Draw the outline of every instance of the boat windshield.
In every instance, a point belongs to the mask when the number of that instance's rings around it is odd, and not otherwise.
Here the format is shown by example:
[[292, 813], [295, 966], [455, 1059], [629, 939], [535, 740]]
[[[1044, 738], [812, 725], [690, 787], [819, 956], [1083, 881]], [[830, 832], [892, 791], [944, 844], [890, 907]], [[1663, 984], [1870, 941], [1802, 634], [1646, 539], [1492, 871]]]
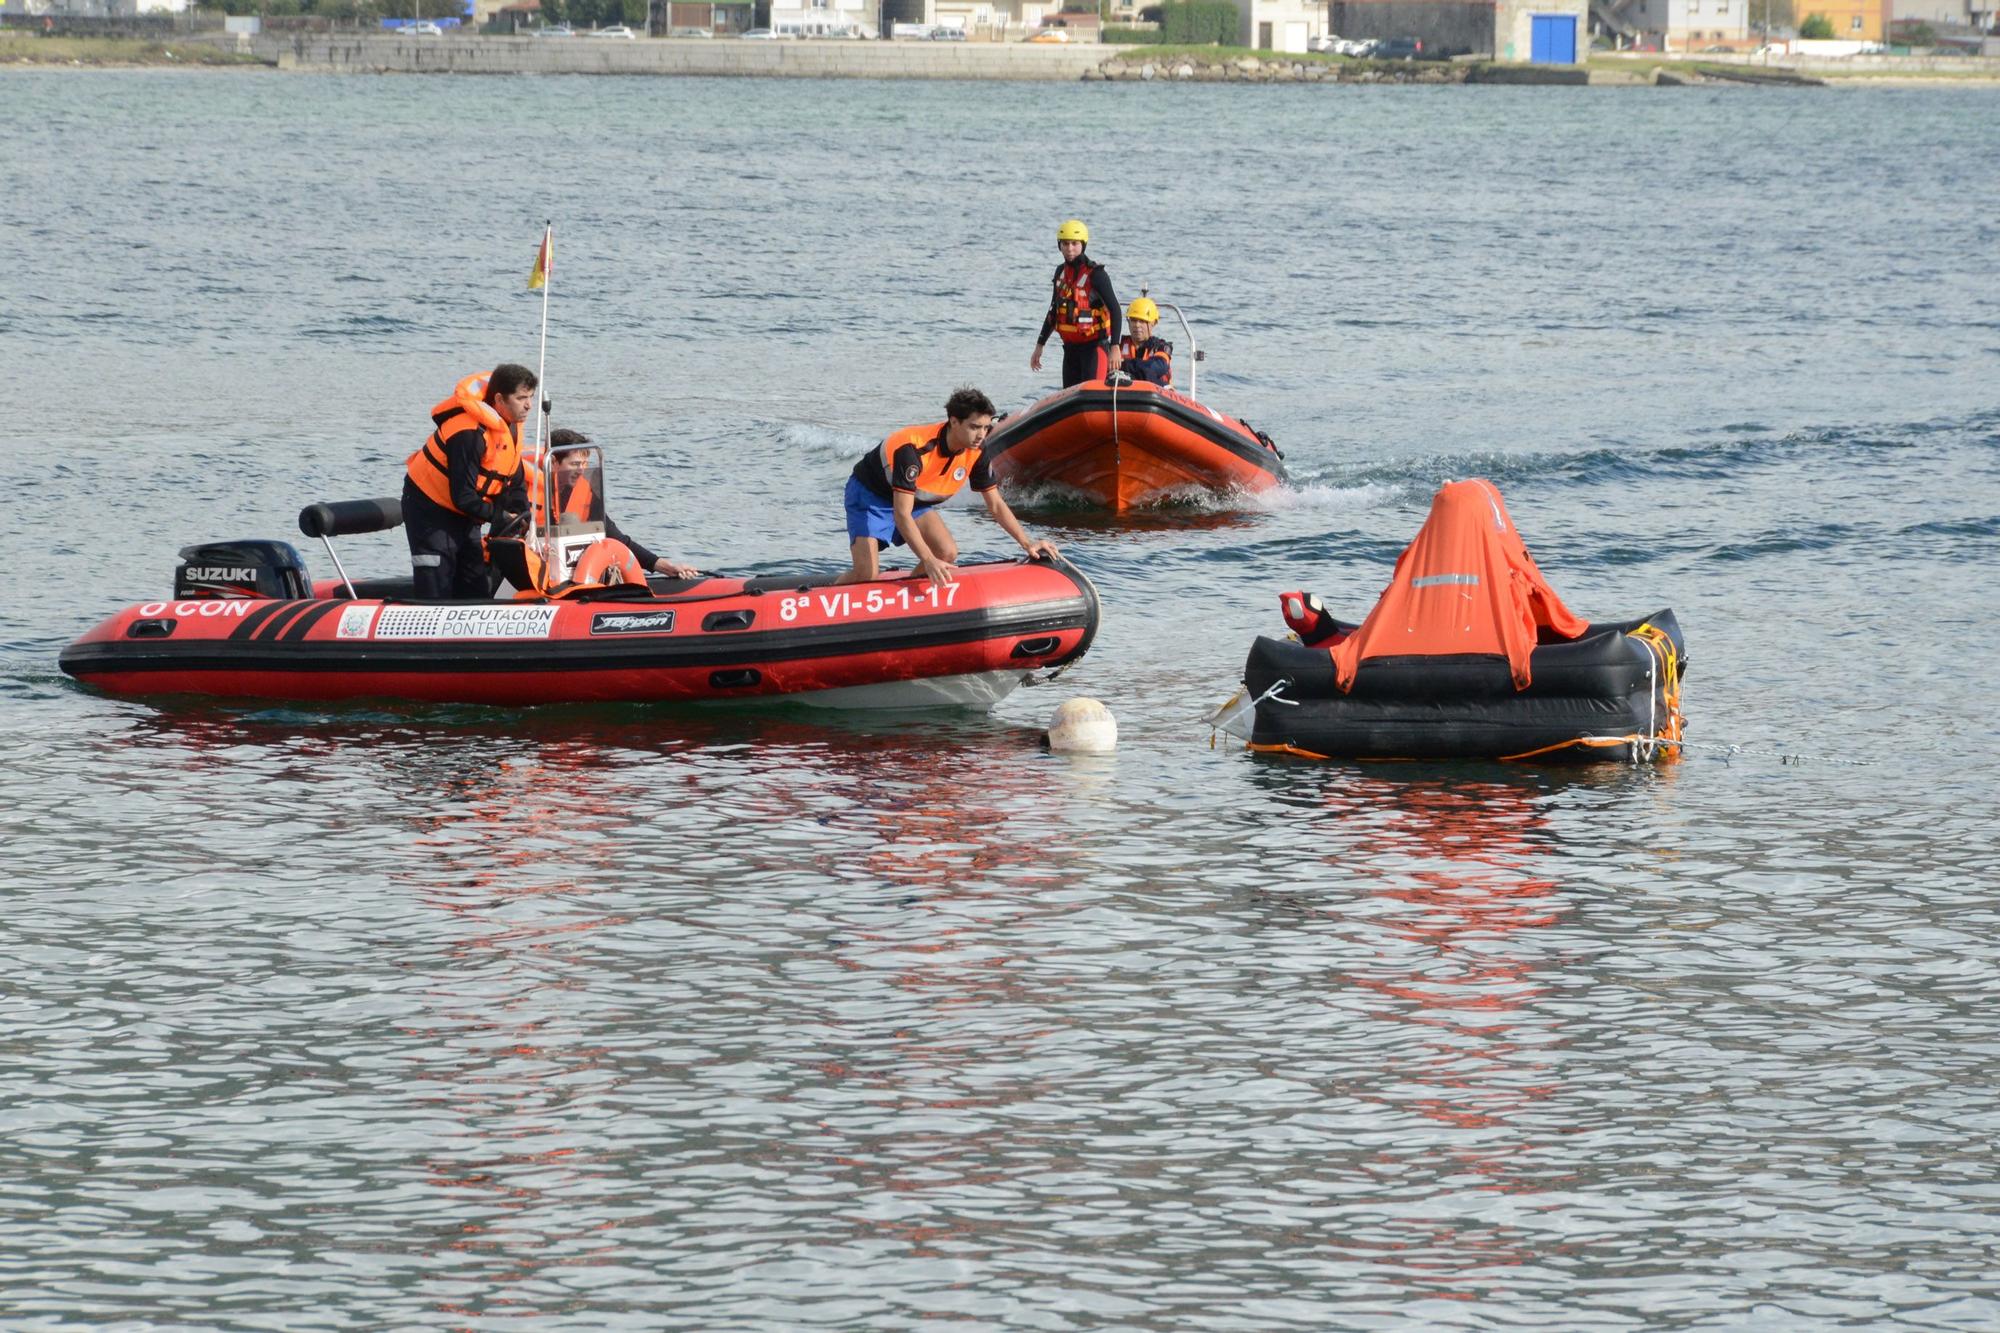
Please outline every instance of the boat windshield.
[[553, 450], [555, 532], [559, 536], [589, 531], [601, 532], [605, 517], [605, 497], [601, 453], [596, 447], [585, 445]]

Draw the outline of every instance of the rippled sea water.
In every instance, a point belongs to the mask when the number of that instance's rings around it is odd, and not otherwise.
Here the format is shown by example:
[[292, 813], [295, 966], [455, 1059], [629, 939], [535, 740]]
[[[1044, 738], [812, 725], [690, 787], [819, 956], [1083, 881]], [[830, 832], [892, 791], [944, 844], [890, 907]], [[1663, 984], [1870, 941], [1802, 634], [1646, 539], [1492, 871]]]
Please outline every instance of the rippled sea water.
[[[0, 734], [7, 875], [0, 952], [0, 1325], [221, 1328], [1989, 1328], [2000, 1323], [2000, 907], [1992, 572], [2000, 533], [2000, 186], [1978, 132], [2000, 113], [1993, 90], [1058, 87], [621, 79], [432, 79], [4, 70], [1, 454]], [[114, 701], [74, 688], [54, 667], [61, 645], [115, 607], [163, 592], [183, 543], [289, 533], [307, 501], [391, 493], [428, 408], [466, 370], [534, 355], [541, 304], [523, 286], [543, 220], [558, 228], [548, 366], [558, 417], [607, 443], [620, 521], [659, 550], [733, 573], [832, 567], [844, 547], [837, 491], [858, 452], [969, 381], [1014, 406], [1050, 387], [1026, 366], [1059, 218], [1085, 216], [1125, 300], [1145, 289], [1195, 316], [1205, 399], [1276, 436], [1299, 484], [1275, 496], [1114, 524], [1058, 509], [1029, 515], [1103, 590], [1099, 646], [1056, 689], [1023, 691], [989, 717], [606, 709], [269, 709]], [[1443, 479], [1489, 476], [1569, 605], [1600, 620], [1674, 606], [1691, 644], [1689, 759], [1660, 769], [1303, 764], [1251, 758], [1201, 725], [1293, 586], [1362, 614]], [[1037, 731], [1069, 694], [1102, 697], [1122, 722], [1116, 756], [1049, 757]], [[348, 542], [351, 569], [395, 572], [396, 536]], [[967, 548], [1002, 553], [1006, 539], [963, 504], [950, 519]]]

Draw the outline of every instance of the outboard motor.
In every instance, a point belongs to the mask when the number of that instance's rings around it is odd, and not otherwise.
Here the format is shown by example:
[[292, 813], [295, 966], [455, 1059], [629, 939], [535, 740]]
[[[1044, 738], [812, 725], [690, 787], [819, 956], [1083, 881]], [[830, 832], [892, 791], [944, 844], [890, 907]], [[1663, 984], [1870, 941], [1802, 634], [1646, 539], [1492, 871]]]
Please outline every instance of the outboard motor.
[[192, 545], [179, 551], [181, 563], [175, 573], [175, 599], [236, 599], [245, 598], [306, 599], [312, 596], [311, 584], [302, 556], [292, 544], [271, 540], [243, 540]]

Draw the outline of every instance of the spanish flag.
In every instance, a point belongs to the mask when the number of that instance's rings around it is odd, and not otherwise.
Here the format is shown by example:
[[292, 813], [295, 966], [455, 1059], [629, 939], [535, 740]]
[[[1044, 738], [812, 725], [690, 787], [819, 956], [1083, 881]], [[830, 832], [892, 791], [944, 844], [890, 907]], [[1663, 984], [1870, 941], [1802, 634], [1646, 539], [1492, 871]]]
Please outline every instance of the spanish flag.
[[552, 223], [546, 227], [528, 283], [529, 290], [540, 290], [546, 286], [552, 267]]

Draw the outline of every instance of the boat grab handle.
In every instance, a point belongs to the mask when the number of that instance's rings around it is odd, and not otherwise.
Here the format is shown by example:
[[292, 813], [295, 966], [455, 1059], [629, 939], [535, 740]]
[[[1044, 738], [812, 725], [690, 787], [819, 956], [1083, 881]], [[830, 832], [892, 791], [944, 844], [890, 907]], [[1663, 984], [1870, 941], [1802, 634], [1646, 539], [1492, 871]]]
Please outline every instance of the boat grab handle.
[[402, 525], [401, 501], [391, 496], [377, 499], [323, 502], [307, 506], [299, 512], [299, 529], [305, 536], [323, 538], [334, 536], [356, 535], [391, 529]]

